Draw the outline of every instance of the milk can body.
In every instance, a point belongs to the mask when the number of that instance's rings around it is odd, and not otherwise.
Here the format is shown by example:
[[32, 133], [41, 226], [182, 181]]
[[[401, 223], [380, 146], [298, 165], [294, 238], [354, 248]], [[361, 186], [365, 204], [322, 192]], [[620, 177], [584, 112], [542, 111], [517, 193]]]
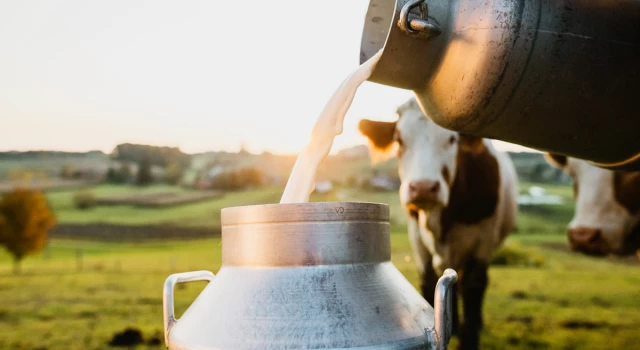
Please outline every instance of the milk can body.
[[[301, 203], [248, 206], [222, 209], [222, 266], [217, 274], [201, 271], [172, 275], [166, 280], [164, 293], [165, 337], [169, 349], [417, 349], [445, 349], [450, 335], [450, 286], [457, 278], [454, 271], [448, 271], [438, 285], [436, 318], [433, 309], [390, 261], [389, 223], [388, 205], [368, 203]], [[200, 279], [211, 281], [177, 322], [173, 313], [173, 291], [176, 284]]]
[[609, 1], [605, 0], [398, 0], [372, 0], [367, 14], [362, 41], [361, 62], [365, 60], [384, 46], [384, 52], [370, 80], [379, 83], [413, 90], [426, 114], [439, 124], [447, 128], [591, 160], [602, 167], [640, 169], [640, 143], [636, 134], [640, 125], [637, 96], [640, 91], [640, 0]]

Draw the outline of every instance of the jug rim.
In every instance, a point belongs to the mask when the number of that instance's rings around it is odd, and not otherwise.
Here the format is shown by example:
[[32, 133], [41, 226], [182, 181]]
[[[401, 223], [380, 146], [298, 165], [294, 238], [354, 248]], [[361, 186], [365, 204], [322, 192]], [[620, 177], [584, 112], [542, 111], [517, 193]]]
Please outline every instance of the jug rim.
[[223, 227], [230, 225], [286, 222], [341, 221], [361, 221], [390, 222], [389, 205], [382, 203], [337, 201], [339, 202], [319, 202], [262, 204], [254, 205], [228, 207], [221, 210], [221, 223]]
[[382, 262], [390, 260], [390, 237], [389, 208], [387, 204], [358, 202], [311, 202], [309, 203], [296, 203], [255, 205], [226, 208], [222, 210], [222, 264], [229, 266], [300, 266], [370, 263]]

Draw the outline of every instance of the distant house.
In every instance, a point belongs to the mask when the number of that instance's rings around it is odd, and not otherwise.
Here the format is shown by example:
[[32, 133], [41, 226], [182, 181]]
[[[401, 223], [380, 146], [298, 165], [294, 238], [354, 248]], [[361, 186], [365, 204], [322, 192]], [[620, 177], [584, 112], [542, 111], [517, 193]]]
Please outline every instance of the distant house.
[[210, 180], [202, 179], [196, 179], [193, 184], [194, 188], [201, 190], [206, 190], [211, 188], [212, 187], [212, 183]]
[[333, 190], [333, 185], [331, 181], [317, 181], [315, 184], [315, 190], [313, 190], [317, 193], [327, 193]]
[[536, 186], [531, 186], [528, 190], [528, 194], [524, 194], [519, 196], [518, 201], [519, 205], [525, 205], [523, 206], [532, 205], [558, 205], [563, 203], [564, 201], [562, 197], [555, 195], [548, 195], [544, 189], [540, 187]]
[[386, 176], [379, 175], [372, 177], [369, 181], [370, 187], [376, 190], [387, 191], [397, 190], [400, 185], [400, 181], [392, 177]]
[[211, 167], [206, 173], [206, 178], [209, 179], [213, 179], [217, 176], [225, 172], [226, 170], [225, 166], [223, 165], [218, 165]]

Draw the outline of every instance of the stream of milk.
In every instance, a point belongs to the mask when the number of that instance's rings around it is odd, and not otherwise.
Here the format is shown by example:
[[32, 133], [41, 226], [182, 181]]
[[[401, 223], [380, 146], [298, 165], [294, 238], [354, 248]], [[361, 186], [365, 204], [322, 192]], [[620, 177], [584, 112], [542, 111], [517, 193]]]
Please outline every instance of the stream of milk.
[[314, 188], [315, 176], [318, 166], [328, 154], [333, 144], [334, 138], [342, 133], [344, 118], [351, 104], [359, 86], [368, 79], [380, 58], [382, 51], [379, 51], [347, 77], [330, 98], [316, 122], [311, 134], [310, 141], [299, 155], [294, 166], [289, 178], [282, 197], [280, 203], [296, 203], [307, 202]]

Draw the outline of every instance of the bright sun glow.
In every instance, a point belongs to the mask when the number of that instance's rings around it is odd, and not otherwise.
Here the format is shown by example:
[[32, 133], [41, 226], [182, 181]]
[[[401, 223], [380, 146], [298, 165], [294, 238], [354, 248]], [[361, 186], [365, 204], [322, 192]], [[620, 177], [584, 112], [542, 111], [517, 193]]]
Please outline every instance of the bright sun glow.
[[[334, 89], [358, 64], [360, 37], [368, 0], [335, 0], [316, 2], [286, 0], [246, 2], [130, 0], [106, 1], [71, 0], [67, 1], [0, 1], [0, 116], [2, 124], [0, 149], [112, 150], [117, 143], [126, 142], [179, 146], [186, 152], [226, 149], [235, 151], [244, 142], [252, 152], [296, 153], [304, 146], [317, 116]], [[395, 107], [411, 96], [409, 92], [366, 82], [359, 91], [345, 122], [344, 133], [336, 139], [333, 151], [365, 142], [355, 129], [359, 118], [392, 119]], [[524, 149], [510, 144], [509, 149]]]

